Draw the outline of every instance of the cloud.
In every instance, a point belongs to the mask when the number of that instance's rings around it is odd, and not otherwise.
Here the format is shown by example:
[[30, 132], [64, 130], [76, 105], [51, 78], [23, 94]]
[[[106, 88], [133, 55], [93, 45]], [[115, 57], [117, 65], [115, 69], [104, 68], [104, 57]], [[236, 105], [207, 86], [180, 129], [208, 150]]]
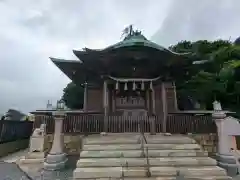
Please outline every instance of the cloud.
[[51, 63], [48, 57], [51, 56], [69, 59], [76, 59], [71, 50], [86, 47], [94, 48], [102, 48], [119, 40], [121, 32], [126, 25], [133, 24], [138, 28], [142, 30], [147, 37], [151, 36], [155, 32], [162, 22], [167, 13], [170, 1], [148, 0], [144, 0], [140, 1], [136, 0], [130, 1], [124, 0], [120, 1], [114, 0], [103, 0], [99, 1], [91, 0], [50, 0], [40, 0], [36, 1], [28, 0], [4, 0], [0, 2], [0, 11], [2, 16], [0, 16], [0, 77], [0, 112], [4, 112], [9, 108], [15, 108], [26, 112], [45, 107], [47, 100], [55, 101], [61, 97], [63, 89], [69, 81], [67, 77]]
[[0, 112], [6, 111], [9, 108], [16, 108], [25, 112], [45, 107], [47, 100], [55, 101], [61, 97], [63, 89], [70, 80], [56, 67], [51, 62], [48, 58], [50, 56], [71, 59], [76, 59], [71, 50], [85, 47], [94, 48], [102, 48], [118, 41], [125, 26], [131, 24], [140, 29], [147, 38], [155, 34], [152, 38], [160, 44], [167, 46], [178, 41], [187, 39], [191, 40], [204, 39], [229, 38], [231, 35], [233, 39], [237, 37], [240, 29], [239, 23], [240, 11], [240, 5], [239, 0], [203, 0], [199, 1], [187, 0], [120, 0], [103, 0], [99, 1], [93, 0], [40, 0], [36, 1], [30, 0], [2, 0], [0, 3], [0, 71]]
[[240, 10], [240, 1], [236, 0], [200, 0], [202, 1], [184, 0], [182, 1], [174, 0], [171, 5], [167, 16], [162, 25], [157, 32], [153, 37], [155, 41], [164, 45], [174, 44], [178, 41], [185, 40], [192, 40], [207, 39], [211, 40], [220, 38], [227, 39], [231, 36], [233, 39], [239, 36], [240, 28], [239, 24]]

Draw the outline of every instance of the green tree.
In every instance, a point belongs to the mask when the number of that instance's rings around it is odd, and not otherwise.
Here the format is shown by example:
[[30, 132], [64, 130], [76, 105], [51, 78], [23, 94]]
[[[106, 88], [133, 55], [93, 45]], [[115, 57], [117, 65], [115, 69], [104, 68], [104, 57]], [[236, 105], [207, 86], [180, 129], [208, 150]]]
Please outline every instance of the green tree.
[[73, 82], [70, 82], [63, 91], [63, 95], [62, 98], [68, 108], [73, 109], [81, 109], [83, 108], [84, 96], [84, 88], [82, 86], [74, 84]]
[[220, 100], [224, 105], [228, 106], [234, 104], [234, 103], [239, 105], [240, 87], [239, 85], [240, 79], [238, 75], [236, 75], [240, 73], [240, 46], [230, 43], [229, 41], [219, 40], [211, 42], [211, 41], [202, 40], [194, 42], [183, 41], [170, 48], [178, 52], [190, 52], [189, 56], [194, 62], [198, 61], [198, 63], [193, 64], [188, 67], [190, 74], [180, 81], [178, 79], [178, 87], [180, 87], [180, 92], [183, 94], [187, 94], [197, 100], [205, 107], [211, 106], [211, 102], [215, 99]]

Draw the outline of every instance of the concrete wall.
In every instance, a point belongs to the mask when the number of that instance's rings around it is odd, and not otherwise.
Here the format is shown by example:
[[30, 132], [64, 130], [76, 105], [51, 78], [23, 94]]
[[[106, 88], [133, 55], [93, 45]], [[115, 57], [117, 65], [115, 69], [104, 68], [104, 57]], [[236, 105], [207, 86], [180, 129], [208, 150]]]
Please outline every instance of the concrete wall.
[[[82, 147], [82, 135], [66, 135], [65, 133], [64, 138], [64, 152], [68, 154], [69, 155], [79, 155]], [[49, 143], [45, 144], [46, 151], [49, 152], [51, 148], [53, 140], [53, 136], [54, 135], [50, 134], [48, 135], [47, 136], [48, 142]]]
[[22, 139], [24, 140], [19, 140], [5, 143], [1, 144], [0, 145], [0, 157], [6, 156], [6, 155], [16, 152], [20, 150], [25, 149], [29, 147], [29, 139]]

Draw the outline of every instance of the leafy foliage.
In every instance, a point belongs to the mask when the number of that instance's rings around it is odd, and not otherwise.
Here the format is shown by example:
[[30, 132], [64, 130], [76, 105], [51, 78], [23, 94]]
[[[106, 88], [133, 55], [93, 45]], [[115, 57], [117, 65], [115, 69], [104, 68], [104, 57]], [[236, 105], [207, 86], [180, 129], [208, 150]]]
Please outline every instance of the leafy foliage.
[[223, 106], [227, 107], [232, 106], [233, 103], [238, 106], [240, 105], [238, 100], [240, 95], [240, 77], [236, 74], [240, 74], [240, 46], [231, 43], [227, 41], [221, 40], [211, 42], [204, 40], [203, 41], [191, 42], [183, 41], [172, 47], [176, 51], [180, 52], [184, 52], [189, 51], [193, 59], [199, 62], [188, 66], [192, 73], [189, 78], [182, 81], [178, 81], [177, 83], [180, 88], [180, 92], [184, 93], [189, 95], [200, 103], [203, 107], [210, 108], [212, 107], [211, 103], [216, 99], [222, 102]]
[[73, 109], [81, 109], [83, 108], [84, 96], [84, 88], [82, 86], [74, 84], [73, 82], [70, 82], [67, 86], [63, 91], [63, 95], [62, 98], [68, 108]]

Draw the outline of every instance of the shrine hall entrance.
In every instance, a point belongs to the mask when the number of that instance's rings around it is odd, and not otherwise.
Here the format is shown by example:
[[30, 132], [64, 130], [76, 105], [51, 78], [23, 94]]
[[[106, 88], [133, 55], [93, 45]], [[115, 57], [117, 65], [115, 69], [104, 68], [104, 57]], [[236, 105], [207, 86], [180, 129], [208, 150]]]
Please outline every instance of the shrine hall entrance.
[[[147, 116], [151, 114], [152, 115], [153, 106], [153, 102], [154, 102], [152, 94], [153, 94], [152, 81], [143, 83], [141, 78], [140, 80], [136, 79], [132, 82], [128, 79], [127, 80], [128, 83], [124, 82], [112, 82], [114, 83], [109, 82], [107, 89], [109, 99], [107, 100], [109, 103], [109, 115], [115, 115], [132, 117], [142, 117]], [[118, 81], [121, 81], [121, 79], [118, 79]]]
[[146, 96], [144, 91], [135, 91], [130, 90], [126, 91], [115, 91], [115, 112], [120, 115], [120, 114], [124, 116], [145, 116], [147, 115], [147, 111]]

